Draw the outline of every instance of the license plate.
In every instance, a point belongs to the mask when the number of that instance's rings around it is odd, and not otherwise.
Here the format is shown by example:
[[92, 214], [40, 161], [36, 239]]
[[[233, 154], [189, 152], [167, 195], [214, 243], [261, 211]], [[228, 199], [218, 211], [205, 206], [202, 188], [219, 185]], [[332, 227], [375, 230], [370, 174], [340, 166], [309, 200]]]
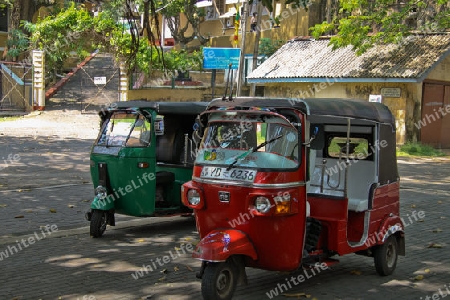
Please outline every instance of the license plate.
[[224, 167], [203, 167], [200, 178], [221, 179], [236, 180], [248, 182], [253, 182], [256, 176], [257, 170], [250, 170], [235, 168], [228, 170]]

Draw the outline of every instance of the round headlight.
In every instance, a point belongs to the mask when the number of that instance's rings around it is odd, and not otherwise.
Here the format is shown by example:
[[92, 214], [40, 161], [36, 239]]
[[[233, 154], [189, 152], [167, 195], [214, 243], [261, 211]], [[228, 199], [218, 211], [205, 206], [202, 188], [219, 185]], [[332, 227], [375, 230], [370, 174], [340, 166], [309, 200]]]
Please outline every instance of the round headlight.
[[261, 196], [260, 196], [256, 198], [255, 203], [256, 210], [261, 213], [266, 213], [270, 210], [271, 206], [270, 200], [268, 198]]
[[187, 196], [188, 200], [189, 203], [194, 206], [199, 204], [201, 200], [200, 197], [200, 195], [197, 190], [193, 189], [190, 189], [188, 192]]
[[104, 187], [100, 185], [95, 189], [95, 193], [98, 198], [99, 199], [101, 200], [106, 198], [107, 196], [107, 189]]

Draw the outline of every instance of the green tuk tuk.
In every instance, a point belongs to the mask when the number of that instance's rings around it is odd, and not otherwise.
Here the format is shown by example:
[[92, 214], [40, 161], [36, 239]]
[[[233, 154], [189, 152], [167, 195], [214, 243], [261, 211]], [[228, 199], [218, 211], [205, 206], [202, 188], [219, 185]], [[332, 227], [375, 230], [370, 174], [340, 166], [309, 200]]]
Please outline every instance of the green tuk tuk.
[[90, 157], [90, 171], [95, 190], [95, 196], [85, 217], [90, 223], [90, 236], [95, 237], [102, 237], [107, 225], [115, 226], [115, 213], [131, 216], [140, 217], [167, 216], [181, 214], [189, 214], [193, 212], [183, 205], [180, 198], [181, 185], [191, 179], [196, 150], [195, 145], [191, 138], [196, 122], [197, 115], [206, 109], [207, 103], [203, 102], [149, 102], [141, 100], [135, 101], [117, 102], [99, 113], [101, 120], [100, 131], [98, 137], [92, 147]]

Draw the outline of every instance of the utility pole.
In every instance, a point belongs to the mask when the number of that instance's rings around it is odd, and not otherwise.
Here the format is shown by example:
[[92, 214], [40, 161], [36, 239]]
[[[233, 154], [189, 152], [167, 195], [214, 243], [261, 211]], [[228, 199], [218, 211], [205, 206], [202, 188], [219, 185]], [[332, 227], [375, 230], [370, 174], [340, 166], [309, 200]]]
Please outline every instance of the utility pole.
[[241, 26], [241, 50], [240, 54], [238, 70], [237, 79], [237, 85], [236, 96], [239, 97], [241, 93], [242, 84], [242, 80], [244, 75], [244, 69], [245, 47], [246, 27], [248, 12], [248, 1], [245, 1], [243, 5], [243, 11], [241, 19], [242, 19]]

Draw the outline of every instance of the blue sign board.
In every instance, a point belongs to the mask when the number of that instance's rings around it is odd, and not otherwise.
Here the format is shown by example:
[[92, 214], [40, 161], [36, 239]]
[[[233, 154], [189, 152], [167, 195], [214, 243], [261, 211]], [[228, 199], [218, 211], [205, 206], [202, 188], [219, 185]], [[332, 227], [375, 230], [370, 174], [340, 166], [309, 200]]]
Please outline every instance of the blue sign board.
[[203, 69], [229, 69], [229, 65], [232, 64], [231, 69], [238, 69], [240, 56], [240, 48], [220, 48], [204, 47], [203, 50]]

